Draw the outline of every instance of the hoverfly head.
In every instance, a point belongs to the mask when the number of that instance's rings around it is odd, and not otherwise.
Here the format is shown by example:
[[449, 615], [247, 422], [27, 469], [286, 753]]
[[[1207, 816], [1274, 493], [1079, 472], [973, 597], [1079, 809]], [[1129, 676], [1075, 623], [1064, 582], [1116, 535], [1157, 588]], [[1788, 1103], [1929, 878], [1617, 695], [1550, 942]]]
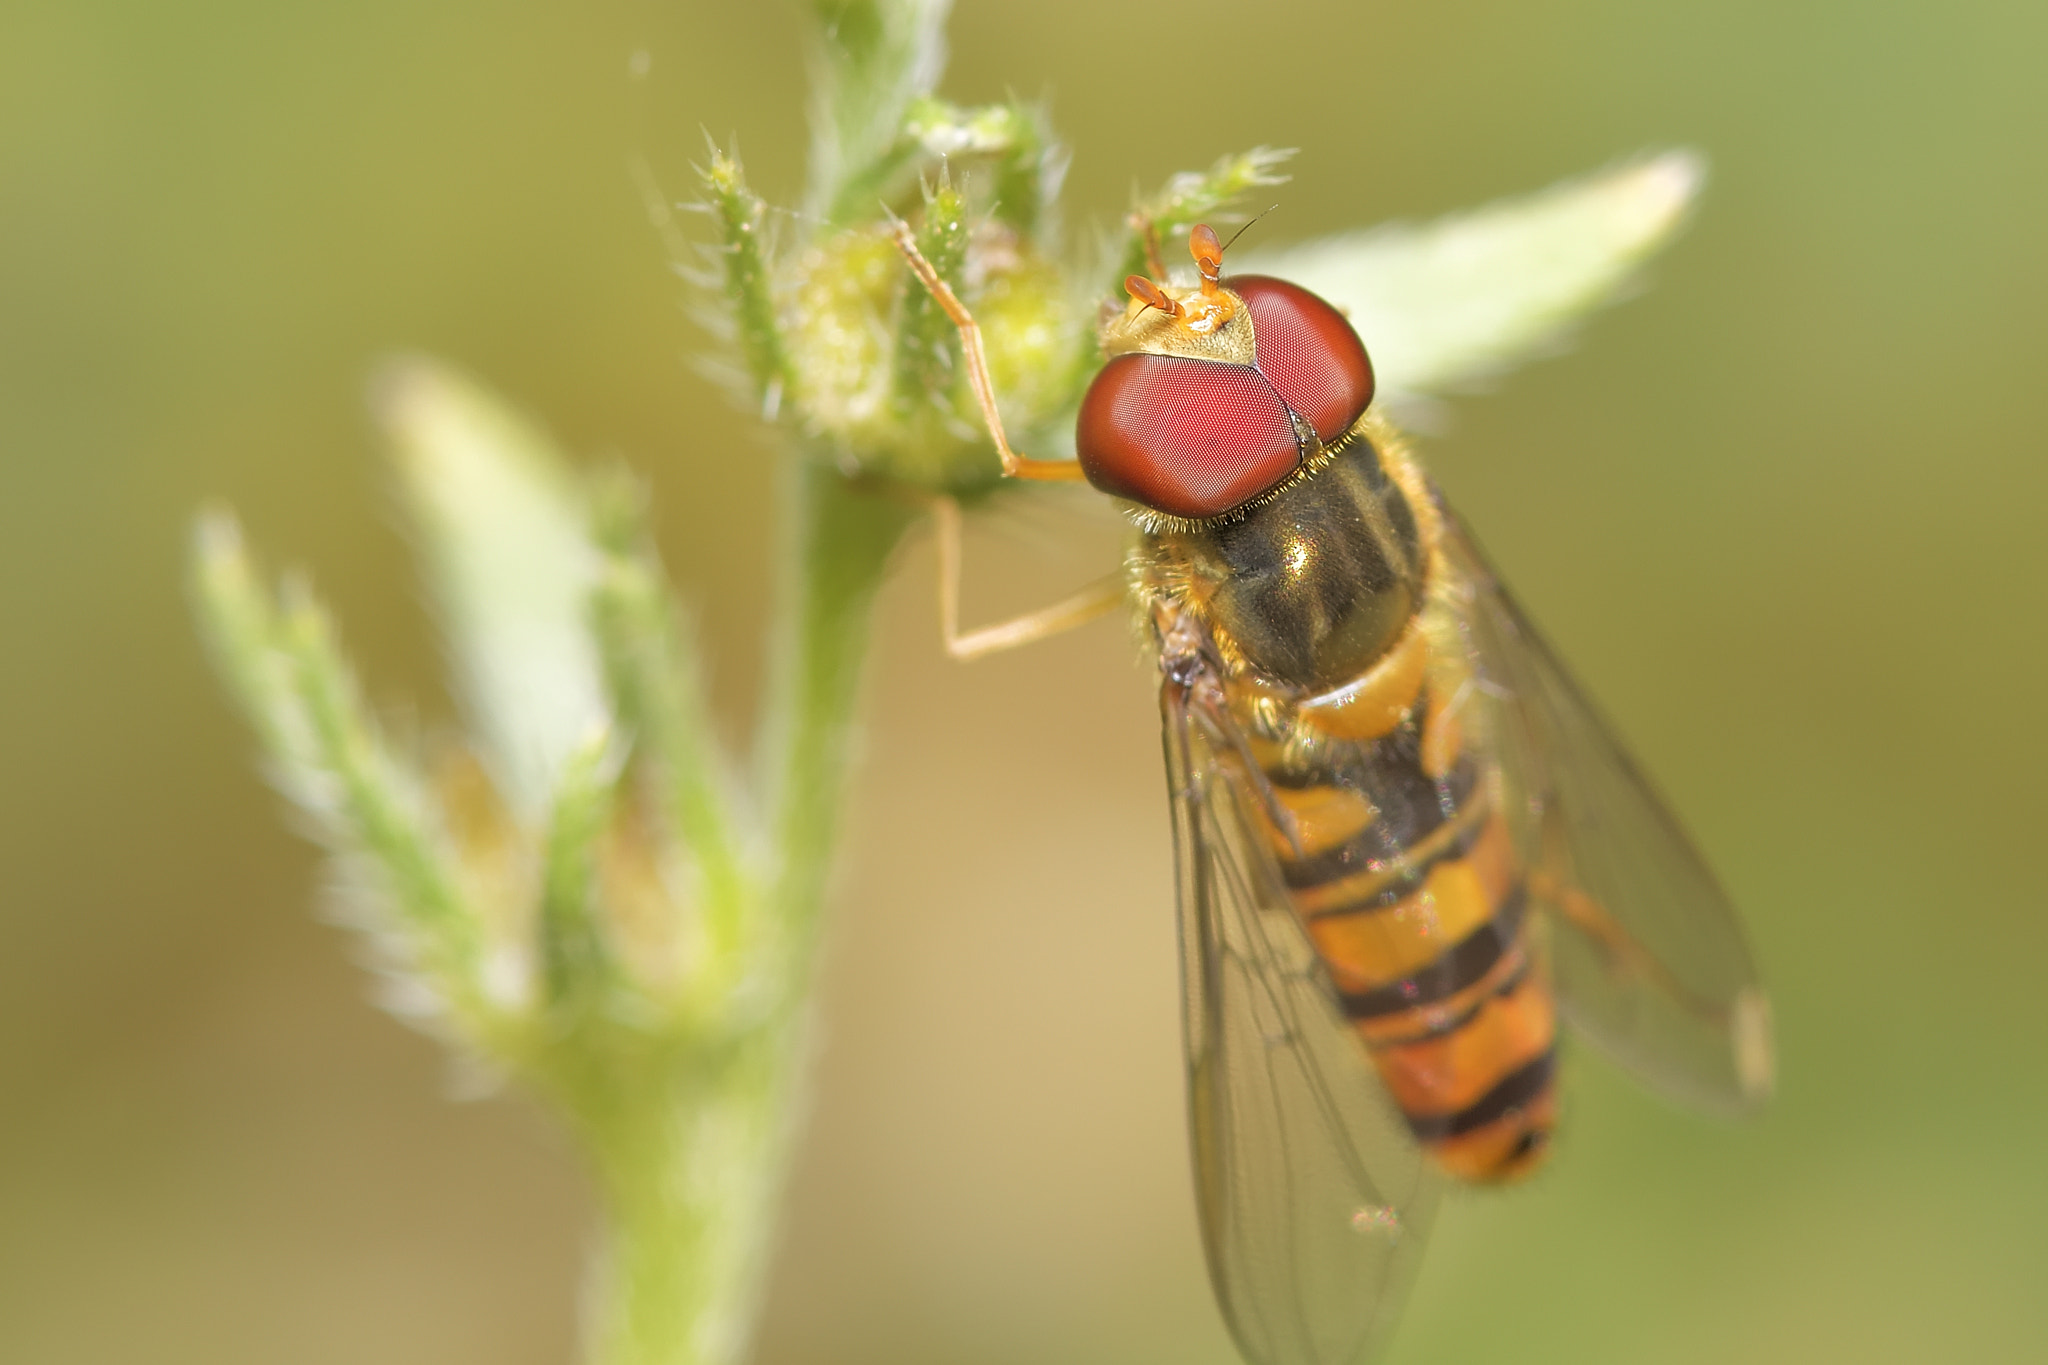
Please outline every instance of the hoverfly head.
[[1190, 232], [1189, 249], [1199, 271], [1199, 284], [1182, 288], [1133, 274], [1124, 283], [1130, 301], [1103, 331], [1103, 348], [1111, 357], [1082, 400], [1077, 432], [1077, 454], [1090, 481], [1100, 488], [1172, 516], [1201, 520], [1222, 516], [1287, 479], [1313, 454], [1342, 438], [1368, 407], [1375, 387], [1369, 358], [1350, 323], [1332, 305], [1297, 285], [1269, 277], [1243, 276], [1222, 284], [1223, 244], [1205, 223]]

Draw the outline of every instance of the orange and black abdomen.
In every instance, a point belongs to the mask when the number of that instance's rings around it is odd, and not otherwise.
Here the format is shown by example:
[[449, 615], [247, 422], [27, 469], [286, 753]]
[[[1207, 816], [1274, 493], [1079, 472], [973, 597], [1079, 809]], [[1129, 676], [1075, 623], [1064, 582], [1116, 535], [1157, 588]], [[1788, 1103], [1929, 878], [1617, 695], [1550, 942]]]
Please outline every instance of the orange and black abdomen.
[[1372, 743], [1339, 747], [1331, 767], [1304, 771], [1277, 765], [1266, 773], [1282, 803], [1296, 813], [1296, 842], [1276, 844], [1289, 893], [1333, 981], [1338, 999], [1415, 1134], [1451, 1174], [1478, 1181], [1511, 1179], [1538, 1162], [1554, 1120], [1554, 1009], [1548, 985], [1532, 959], [1525, 917], [1526, 891], [1505, 823], [1493, 809], [1480, 760], [1463, 755], [1439, 778], [1424, 770], [1426, 706], [1416, 705], [1409, 719]]
[[1266, 828], [1293, 906], [1318, 951], [1344, 1010], [1414, 1132], [1450, 1173], [1471, 1180], [1513, 1179], [1539, 1161], [1554, 1119], [1552, 995], [1525, 926], [1526, 887], [1505, 821], [1493, 808], [1490, 757], [1465, 741], [1453, 700], [1470, 681], [1434, 649], [1457, 633], [1433, 618], [1438, 528], [1428, 490], [1390, 432], [1367, 415], [1320, 466], [1221, 524], [1155, 532], [1147, 542], [1144, 584], [1206, 620], [1225, 662], [1227, 703], [1291, 828]]

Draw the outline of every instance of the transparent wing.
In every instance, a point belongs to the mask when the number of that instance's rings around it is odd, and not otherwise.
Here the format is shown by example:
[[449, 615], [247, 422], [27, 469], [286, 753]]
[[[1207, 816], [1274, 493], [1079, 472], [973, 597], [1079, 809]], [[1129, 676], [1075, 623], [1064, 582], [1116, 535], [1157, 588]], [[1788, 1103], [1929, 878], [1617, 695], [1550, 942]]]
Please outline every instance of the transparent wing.
[[1710, 868], [1584, 693], [1508, 592], [1468, 532], [1447, 514], [1447, 549], [1459, 586], [1474, 678], [1492, 721], [1490, 739], [1512, 795], [1509, 805], [1530, 858], [1529, 895], [1549, 913], [1551, 966], [1563, 1014], [1576, 1028], [1655, 1088], [1684, 1102], [1724, 1114], [1749, 1110], [1768, 1095], [1773, 1080], [1769, 1011], [1735, 911]]
[[1202, 1229], [1215, 1293], [1240, 1348], [1253, 1365], [1349, 1365], [1369, 1358], [1391, 1329], [1415, 1271], [1436, 1205], [1441, 1179], [1426, 1161], [1373, 1072], [1360, 1043], [1338, 1015], [1324, 972], [1286, 901], [1272, 857], [1251, 831], [1240, 769], [1218, 756], [1234, 752], [1226, 718], [1191, 709], [1170, 679], [1162, 691], [1168, 771], [1175, 820], [1192, 1136]]

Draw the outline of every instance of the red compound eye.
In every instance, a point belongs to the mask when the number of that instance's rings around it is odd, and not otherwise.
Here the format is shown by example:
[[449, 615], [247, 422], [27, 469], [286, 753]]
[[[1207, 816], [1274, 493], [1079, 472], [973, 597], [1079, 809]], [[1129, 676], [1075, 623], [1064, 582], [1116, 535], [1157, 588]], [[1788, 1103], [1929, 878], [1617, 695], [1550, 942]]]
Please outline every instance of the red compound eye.
[[1329, 443], [1345, 433], [1370, 404], [1375, 388], [1370, 360], [1352, 325], [1332, 305], [1301, 287], [1275, 278], [1249, 275], [1231, 277], [1227, 283], [1248, 305], [1253, 320], [1257, 367], [1287, 404], [1311, 424], [1321, 440]]
[[1258, 371], [1246, 366], [1182, 357], [1129, 353], [1111, 360], [1096, 377], [1083, 400], [1077, 424], [1077, 454], [1091, 484], [1165, 513], [1197, 519], [1221, 515], [1279, 482], [1299, 465], [1301, 457], [1287, 405]]

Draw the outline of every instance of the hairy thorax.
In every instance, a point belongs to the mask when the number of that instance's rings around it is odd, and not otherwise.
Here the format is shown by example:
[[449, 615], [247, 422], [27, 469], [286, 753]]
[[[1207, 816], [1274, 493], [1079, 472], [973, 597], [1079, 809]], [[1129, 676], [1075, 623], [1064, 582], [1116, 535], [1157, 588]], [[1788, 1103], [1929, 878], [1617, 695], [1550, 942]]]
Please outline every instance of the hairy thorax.
[[1138, 593], [1148, 605], [1167, 607], [1200, 620], [1236, 690], [1243, 688], [1316, 711], [1340, 708], [1348, 693], [1377, 670], [1415, 675], [1401, 702], [1413, 700], [1428, 656], [1426, 609], [1442, 575], [1436, 508], [1426, 483], [1391, 426], [1368, 415], [1293, 478], [1245, 507], [1205, 523], [1146, 517], [1133, 568]]

